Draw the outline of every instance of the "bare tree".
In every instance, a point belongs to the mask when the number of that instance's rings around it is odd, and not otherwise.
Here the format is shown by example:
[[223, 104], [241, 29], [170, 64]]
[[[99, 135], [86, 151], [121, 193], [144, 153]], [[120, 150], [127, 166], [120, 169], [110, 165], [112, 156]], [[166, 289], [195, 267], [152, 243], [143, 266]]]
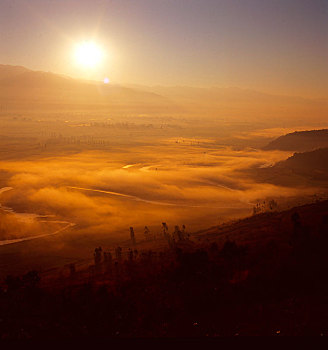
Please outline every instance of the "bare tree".
[[144, 233], [146, 240], [150, 240], [150, 231], [148, 227], [146, 226], [145, 225], [144, 232]]
[[130, 234], [132, 245], [135, 245], [136, 244], [135, 235], [133, 227], [130, 227]]

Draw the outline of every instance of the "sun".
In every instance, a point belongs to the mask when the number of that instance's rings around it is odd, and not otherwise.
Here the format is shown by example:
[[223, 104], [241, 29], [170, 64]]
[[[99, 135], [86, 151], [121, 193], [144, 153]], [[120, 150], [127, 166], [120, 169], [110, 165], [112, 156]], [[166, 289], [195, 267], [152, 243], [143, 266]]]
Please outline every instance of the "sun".
[[77, 45], [75, 49], [75, 59], [77, 64], [85, 68], [93, 68], [98, 66], [102, 60], [103, 56], [103, 52], [99, 46], [95, 43], [91, 41], [84, 41], [84, 42]]

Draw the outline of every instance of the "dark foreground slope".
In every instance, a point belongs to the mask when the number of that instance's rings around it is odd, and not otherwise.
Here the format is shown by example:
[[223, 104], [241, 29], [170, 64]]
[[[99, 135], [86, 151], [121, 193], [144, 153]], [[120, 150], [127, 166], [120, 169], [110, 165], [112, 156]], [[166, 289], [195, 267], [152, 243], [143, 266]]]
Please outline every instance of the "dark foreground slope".
[[297, 151], [301, 152], [310, 151], [320, 148], [328, 147], [328, 129], [324, 129], [320, 130], [298, 131], [281, 136], [271, 142], [262, 149], [267, 150], [272, 150], [293, 151]]
[[260, 214], [244, 220], [189, 235], [177, 230], [176, 242], [162, 238], [156, 241], [141, 242], [130, 250], [112, 260], [100, 253], [88, 270], [74, 271], [74, 266], [70, 267], [70, 275], [55, 278], [43, 277], [40, 282], [37, 273], [31, 273], [20, 278], [8, 277], [0, 296], [0, 306], [1, 318], [0, 333], [3, 338], [17, 338], [100, 337], [209, 337], [243, 335], [328, 335], [328, 200], [295, 208], [285, 212]]

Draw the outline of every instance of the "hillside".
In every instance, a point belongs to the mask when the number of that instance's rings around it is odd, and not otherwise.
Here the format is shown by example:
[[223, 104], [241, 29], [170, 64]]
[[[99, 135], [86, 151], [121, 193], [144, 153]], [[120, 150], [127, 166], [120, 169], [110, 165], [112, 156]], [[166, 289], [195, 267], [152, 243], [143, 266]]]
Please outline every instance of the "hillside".
[[289, 169], [298, 174], [318, 176], [321, 174], [323, 176], [328, 176], [328, 148], [321, 148], [313, 151], [300, 153], [294, 153], [294, 155], [290, 157], [286, 160], [276, 164], [276, 167], [280, 167]]
[[270, 183], [278, 185], [293, 187], [319, 186], [325, 188], [328, 186], [328, 148], [322, 148], [310, 152], [294, 153], [292, 156], [269, 167], [253, 168], [245, 172], [249, 174], [258, 182]]
[[302, 152], [314, 150], [320, 148], [328, 147], [328, 129], [324, 129], [320, 130], [298, 131], [281, 136], [276, 139], [272, 141], [266, 146], [262, 149], [267, 150], [297, 151]]
[[293, 226], [292, 216], [296, 211], [302, 219], [302, 224], [307, 227], [314, 235], [318, 237], [326, 231], [328, 227], [324, 229], [322, 226], [328, 216], [328, 201], [326, 200], [300, 206], [279, 212], [280, 211], [270, 211], [239, 220], [235, 222], [199, 231], [194, 235], [202, 241], [218, 241], [222, 244], [228, 239], [233, 240], [239, 244], [246, 244], [256, 250], [273, 240], [286, 247], [290, 244], [290, 240], [292, 236]]
[[74, 264], [56, 276], [39, 276], [37, 271], [31, 271], [23, 276], [8, 276], [0, 296], [0, 304], [4, 326], [0, 329], [0, 336], [5, 339], [76, 337], [80, 339], [99, 337], [113, 338], [154, 337], [213, 337], [243, 335], [326, 335], [328, 327], [327, 279], [328, 213], [328, 200], [295, 208], [282, 212], [261, 214], [240, 221], [201, 231], [188, 237], [182, 234], [175, 243], [162, 237], [158, 242], [139, 242], [132, 250], [125, 248], [115, 255], [102, 254], [98, 247], [95, 251], [94, 264], [76, 271]]

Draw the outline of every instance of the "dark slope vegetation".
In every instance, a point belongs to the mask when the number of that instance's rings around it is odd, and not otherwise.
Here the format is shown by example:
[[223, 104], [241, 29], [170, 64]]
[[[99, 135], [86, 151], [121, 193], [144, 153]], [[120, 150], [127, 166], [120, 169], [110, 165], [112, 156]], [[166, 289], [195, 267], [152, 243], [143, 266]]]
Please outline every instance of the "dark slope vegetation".
[[271, 142], [262, 149], [267, 150], [271, 150], [294, 151], [299, 151], [301, 152], [314, 150], [320, 148], [328, 147], [328, 129], [324, 129], [320, 130], [298, 131], [281, 136]]
[[328, 148], [323, 148], [312, 151], [300, 153], [294, 153], [294, 155], [283, 161], [277, 163], [272, 167], [252, 169], [252, 171], [257, 180], [263, 182], [267, 182], [281, 185], [292, 186], [314, 186], [318, 185], [327, 187], [328, 183]]
[[322, 177], [328, 179], [328, 148], [322, 148], [313, 151], [301, 153], [296, 153], [285, 161], [277, 163], [276, 166], [285, 168], [290, 169], [294, 172], [305, 176]]
[[261, 214], [233, 223], [192, 234], [189, 238], [185, 236], [169, 247], [164, 239], [152, 242], [140, 242], [133, 248], [138, 250], [113, 260], [101, 256], [89, 270], [76, 271], [71, 267], [70, 276], [52, 279], [42, 277], [40, 282], [37, 273], [30, 273], [21, 278], [7, 277], [5, 289], [0, 293], [0, 306], [2, 321], [0, 333], [3, 338], [26, 338], [89, 337], [153, 337], [200, 337], [234, 335], [327, 335], [328, 329], [328, 200], [295, 208], [282, 212]]

